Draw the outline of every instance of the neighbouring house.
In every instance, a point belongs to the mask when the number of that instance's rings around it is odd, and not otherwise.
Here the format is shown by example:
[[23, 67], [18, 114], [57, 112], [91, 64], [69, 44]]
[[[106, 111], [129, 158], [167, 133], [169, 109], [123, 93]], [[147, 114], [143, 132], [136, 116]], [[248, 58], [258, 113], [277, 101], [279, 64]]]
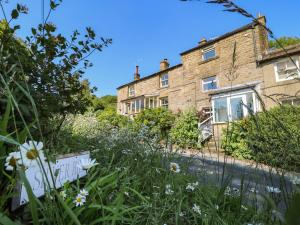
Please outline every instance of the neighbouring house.
[[300, 82], [294, 77], [300, 77], [295, 62], [299, 67], [300, 45], [291, 47], [287, 49], [293, 61], [288, 58], [283, 50], [268, 50], [268, 34], [261, 24], [266, 25], [266, 19], [263, 15], [257, 18], [258, 22], [254, 22], [211, 40], [202, 39], [197, 46], [181, 53], [181, 64], [170, 67], [167, 59], [161, 60], [159, 72], [141, 78], [137, 67], [134, 76], [134, 80], [117, 88], [118, 92], [118, 101], [117, 110], [121, 114], [133, 117], [146, 108], [165, 107], [176, 113], [192, 107], [207, 115], [207, 119], [199, 122], [208, 137], [213, 134], [217, 138], [221, 136], [221, 129], [231, 121], [240, 119], [248, 115], [260, 111], [264, 105], [267, 109], [279, 103], [299, 104], [297, 94], [300, 89]]

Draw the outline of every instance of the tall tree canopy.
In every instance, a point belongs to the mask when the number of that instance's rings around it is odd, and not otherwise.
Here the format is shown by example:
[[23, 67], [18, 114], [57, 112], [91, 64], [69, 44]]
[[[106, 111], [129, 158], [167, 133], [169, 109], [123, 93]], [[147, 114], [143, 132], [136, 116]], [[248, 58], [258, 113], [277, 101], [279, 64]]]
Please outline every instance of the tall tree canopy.
[[[113, 41], [111, 39], [97, 38], [95, 32], [88, 26], [83, 34], [76, 30], [71, 34], [70, 38], [65, 37], [57, 31], [57, 27], [52, 23], [48, 21], [49, 16], [40, 24], [36, 27], [31, 28], [31, 33], [24, 41], [15, 36], [15, 31], [21, 27], [19, 25], [12, 27], [11, 22], [16, 20], [21, 13], [27, 13], [27, 8], [18, 4], [16, 8], [11, 12], [10, 18], [6, 17], [0, 24], [0, 42], [1, 56], [0, 75], [4, 78], [0, 84], [0, 90], [3, 90], [7, 87], [18, 92], [18, 89], [24, 89], [31, 95], [34, 100], [38, 110], [40, 121], [47, 120], [53, 116], [58, 114], [63, 116], [69, 113], [74, 113], [83, 112], [87, 106], [91, 105], [91, 99], [87, 93], [92, 93], [95, 89], [90, 87], [88, 81], [82, 81], [82, 77], [88, 67], [89, 69], [92, 65], [87, 58], [95, 51], [101, 51]], [[50, 12], [45, 15], [50, 15], [56, 8], [59, 4], [55, 1], [50, 0]], [[6, 104], [2, 101], [0, 106], [1, 114], [5, 108]], [[22, 105], [22, 100], [27, 98], [20, 95], [16, 95]], [[0, 99], [4, 99], [4, 91], [0, 92]], [[0, 2], [1, 6], [4, 3]]]
[[[300, 38], [298, 37], [287, 37], [285, 36], [277, 39], [283, 47], [285, 47], [296, 44], [300, 43]], [[269, 42], [269, 46], [270, 48], [274, 48], [279, 49], [280, 47], [280, 45], [274, 40], [270, 40]]]

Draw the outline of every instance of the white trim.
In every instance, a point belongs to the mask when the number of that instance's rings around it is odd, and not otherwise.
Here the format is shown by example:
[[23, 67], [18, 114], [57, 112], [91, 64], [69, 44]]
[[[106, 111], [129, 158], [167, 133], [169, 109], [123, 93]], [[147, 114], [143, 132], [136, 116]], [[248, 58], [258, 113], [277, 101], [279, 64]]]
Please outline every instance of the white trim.
[[[202, 92], [208, 92], [209, 91], [218, 89], [218, 80], [216, 75], [208, 77], [202, 79]], [[205, 82], [204, 80], [212, 77], [216, 77], [215, 78], [214, 80], [216, 84], [216, 88], [212, 89], [204, 90], [204, 84], [208, 84], [213, 82], [209, 81], [211, 82]]]
[[[160, 105], [161, 107], [165, 107], [168, 108], [169, 106], [169, 100], [167, 95], [166, 97], [164, 97], [160, 98]], [[162, 104], [163, 100], [167, 100], [167, 104]]]
[[[276, 82], [286, 81], [288, 80], [292, 80], [296, 78], [297, 76], [292, 76], [285, 78], [281, 79], [279, 78], [278, 69], [278, 63], [286, 63], [290, 61], [290, 59], [288, 58], [286, 58], [275, 62], [274, 64], [273, 62], [274, 70], [275, 74]], [[297, 66], [298, 69], [299, 67], [299, 57], [292, 57]], [[298, 78], [299, 76], [300, 78], [300, 74], [297, 68]]]
[[[214, 58], [216, 55], [216, 50], [214, 45], [211, 45], [203, 49], [202, 50], [202, 60], [205, 61], [209, 59]], [[204, 57], [204, 53], [206, 53], [212, 50], [213, 50], [214, 50], [215, 54], [214, 56], [206, 59]]]
[[131, 96], [135, 96], [135, 89], [134, 85], [130, 85], [129, 87], [128, 85], [128, 96], [133, 97]]
[[[163, 74], [160, 76], [160, 87], [164, 87], [162, 88], [167, 87], [169, 86], [169, 74], [167, 73]], [[161, 79], [166, 76], [167, 76], [167, 79]], [[167, 82], [167, 84], [163, 85], [163, 82]]]
[[[253, 109], [254, 113], [260, 111], [260, 106], [257, 101], [256, 96], [254, 91], [250, 89], [245, 89], [241, 91], [237, 91], [224, 94], [220, 94], [212, 97], [212, 106], [213, 120], [213, 124], [217, 124], [224, 123], [232, 121], [232, 111], [231, 105], [230, 103], [231, 99], [238, 98], [242, 98], [243, 103], [246, 104], [242, 106], [243, 108], [243, 117], [245, 117], [249, 115], [249, 113], [246, 107], [247, 103], [248, 105], [247, 101], [246, 94], [252, 93]], [[226, 98], [227, 114], [228, 121], [215, 121], [215, 99]]]

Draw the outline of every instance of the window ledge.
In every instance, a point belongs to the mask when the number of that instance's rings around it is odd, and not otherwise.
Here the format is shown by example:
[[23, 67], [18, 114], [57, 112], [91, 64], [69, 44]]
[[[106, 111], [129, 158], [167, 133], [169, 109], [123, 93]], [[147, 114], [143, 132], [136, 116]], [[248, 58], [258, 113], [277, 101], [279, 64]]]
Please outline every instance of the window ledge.
[[160, 89], [165, 89], [169, 88], [169, 84], [168, 86], [163, 86], [162, 88], [162, 86], [158, 89], [162, 90]]
[[215, 57], [205, 60], [200, 61], [198, 64], [199, 65], [204, 64], [211, 61], [215, 60], [219, 58], [219, 56], [215, 56]]
[[219, 89], [217, 88], [213, 89], [207, 90], [202, 90], [202, 93], [210, 94], [215, 92], [215, 91]]
[[226, 122], [212, 122], [212, 125], [222, 125], [230, 123], [229, 121], [224, 121]]

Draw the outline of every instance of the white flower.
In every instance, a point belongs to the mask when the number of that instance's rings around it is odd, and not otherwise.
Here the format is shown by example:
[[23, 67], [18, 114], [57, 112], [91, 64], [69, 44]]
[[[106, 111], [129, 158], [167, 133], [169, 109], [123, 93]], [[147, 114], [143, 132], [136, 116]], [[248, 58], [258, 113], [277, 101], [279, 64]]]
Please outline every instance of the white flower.
[[193, 204], [193, 208], [192, 206], [193, 211], [199, 214], [200, 215], [201, 215], [201, 211], [200, 207], [196, 204]]
[[172, 172], [179, 173], [180, 172], [180, 168], [178, 164], [173, 162], [171, 162], [170, 165], [170, 169]]
[[231, 195], [231, 188], [228, 186], [227, 186], [224, 193], [226, 195]]
[[215, 209], [218, 210], [219, 210], [219, 206], [217, 205], [215, 205]]
[[181, 217], [183, 217], [185, 215], [184, 212], [180, 212], [179, 215]]
[[46, 160], [43, 150], [43, 144], [42, 142], [30, 141], [26, 143], [25, 143], [19, 147], [21, 154], [22, 157], [21, 158], [24, 166], [27, 167], [32, 167], [38, 165], [38, 159], [39, 157], [42, 163]]
[[6, 168], [5, 169], [9, 171], [11, 171], [17, 168], [18, 165], [21, 164], [20, 158], [21, 160], [21, 156], [20, 152], [12, 152], [10, 153], [9, 154], [6, 159], [5, 166]]
[[129, 193], [125, 191], [124, 194], [128, 197], [129, 197]]
[[248, 209], [246, 206], [242, 205], [241, 204], [241, 208], [247, 211]]
[[234, 187], [233, 186], [232, 191], [233, 193], [237, 195], [239, 194], [240, 190], [238, 188]]
[[248, 190], [253, 193], [258, 193], [260, 191], [257, 190], [253, 187]]
[[300, 177], [293, 176], [292, 178], [291, 176], [291, 182], [295, 185], [299, 185], [300, 183]]
[[81, 191], [80, 189], [80, 195], [85, 197], [89, 195], [88, 191], [86, 189], [82, 189]]
[[186, 190], [189, 190], [194, 191], [195, 189], [199, 184], [198, 182], [193, 182], [195, 183], [188, 183], [187, 188], [186, 186]]
[[64, 200], [67, 196], [65, 190], [61, 191], [60, 190], [60, 195]]
[[75, 203], [76, 207], [84, 205], [86, 201], [86, 197], [79, 194], [78, 194], [73, 202]]
[[98, 164], [94, 158], [93, 160], [89, 158], [90, 159], [81, 159], [81, 160], [78, 166], [79, 168], [84, 170], [88, 170], [94, 166], [98, 165], [99, 163]]
[[273, 193], [277, 194], [281, 193], [281, 190], [279, 188], [270, 186], [266, 186], [266, 190], [270, 193]]
[[167, 184], [165, 190], [165, 194], [167, 195], [171, 195], [175, 192], [171, 189], [171, 185], [169, 184]]

